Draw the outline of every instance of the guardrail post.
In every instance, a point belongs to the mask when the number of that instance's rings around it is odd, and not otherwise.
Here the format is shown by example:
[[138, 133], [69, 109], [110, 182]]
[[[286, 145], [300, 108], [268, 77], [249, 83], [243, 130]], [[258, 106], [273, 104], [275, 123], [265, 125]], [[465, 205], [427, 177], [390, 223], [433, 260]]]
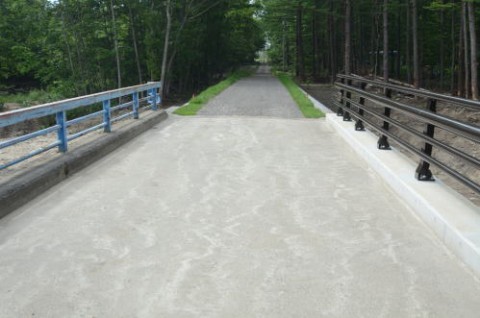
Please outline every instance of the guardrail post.
[[151, 89], [150, 88], [149, 94], [151, 97], [151, 105], [152, 103], [151, 109], [155, 111], [158, 110], [157, 99], [157, 92], [155, 88]]
[[104, 128], [104, 132], [108, 133], [111, 132], [111, 110], [110, 105], [111, 107], [111, 102], [110, 100], [107, 100], [103, 101], [103, 112], [104, 110], [103, 116], [104, 124], [105, 124]]
[[[381, 150], [390, 150], [391, 148], [389, 143], [388, 138], [386, 135], [382, 134], [377, 143], [377, 148]], [[385, 107], [384, 112], [385, 117], [390, 117], [391, 113], [391, 109], [389, 107]], [[392, 96], [392, 90], [387, 88], [385, 91], [385, 94], [387, 98], [391, 98]], [[389, 130], [390, 124], [384, 120], [382, 128], [387, 131]]]
[[57, 132], [57, 133], [59, 144], [58, 148], [60, 152], [64, 153], [68, 151], [68, 131], [67, 124], [66, 113], [67, 112], [63, 111], [61, 112], [57, 112], [56, 115], [56, 124], [60, 126]]
[[140, 93], [136, 92], [132, 94], [133, 108], [133, 118], [135, 119], [139, 119], [139, 94]]
[[[341, 89], [340, 92], [340, 104], [342, 107], [339, 107], [337, 111], [337, 116], [343, 116], [344, 112], [343, 111], [344, 99], [344, 95], [345, 93], [343, 89]], [[343, 78], [341, 78], [340, 81], [343, 85], [345, 83], [345, 79]]]
[[[346, 95], [346, 100], [347, 98], [345, 105], [346, 108], [343, 115], [343, 121], [350, 121], [352, 120], [350, 114], [351, 113], [347, 110], [351, 107], [351, 104], [349, 100], [351, 99], [351, 92], [349, 91], [347, 91], [345, 95]], [[352, 80], [347, 80], [347, 85], [351, 86], [352, 84]]]
[[[364, 131], [365, 129], [363, 122], [361, 119], [364, 115], [364, 110], [359, 108], [359, 119], [358, 117], [355, 126], [355, 130], [358, 131]], [[364, 97], [360, 97], [359, 104], [363, 106], [364, 104], [365, 106], [365, 99]], [[362, 82], [359, 87], [363, 90], [365, 90], [366, 86], [366, 83]]]
[[[433, 175], [430, 169], [430, 165], [426, 160], [422, 160], [416, 170], [415, 177], [420, 181], [434, 181]], [[426, 129], [423, 133], [427, 136], [434, 138], [435, 126], [431, 124], [427, 124]], [[427, 108], [430, 112], [436, 113], [436, 99], [429, 99], [427, 103]], [[433, 147], [430, 143], [426, 142], [424, 148], [422, 148], [422, 152], [426, 154], [429, 158], [432, 154]]]

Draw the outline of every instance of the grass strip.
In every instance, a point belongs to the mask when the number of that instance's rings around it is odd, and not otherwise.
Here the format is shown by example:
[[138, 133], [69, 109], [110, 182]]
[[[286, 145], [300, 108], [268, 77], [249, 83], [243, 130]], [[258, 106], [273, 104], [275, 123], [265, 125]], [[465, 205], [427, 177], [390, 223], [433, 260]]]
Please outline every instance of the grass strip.
[[197, 114], [197, 113], [203, 106], [205, 104], [214, 97], [218, 95], [227, 88], [233, 84], [240, 79], [251, 75], [253, 71], [243, 70], [243, 69], [234, 72], [228, 77], [224, 80], [210, 87], [203, 91], [198, 95], [192, 98], [188, 103], [188, 104], [174, 111], [174, 114], [186, 116], [192, 116]]
[[325, 114], [315, 107], [308, 97], [304, 94], [293, 80], [291, 76], [286, 74], [278, 74], [277, 76], [282, 83], [287, 89], [294, 100], [303, 114], [305, 118], [320, 118], [325, 116]]

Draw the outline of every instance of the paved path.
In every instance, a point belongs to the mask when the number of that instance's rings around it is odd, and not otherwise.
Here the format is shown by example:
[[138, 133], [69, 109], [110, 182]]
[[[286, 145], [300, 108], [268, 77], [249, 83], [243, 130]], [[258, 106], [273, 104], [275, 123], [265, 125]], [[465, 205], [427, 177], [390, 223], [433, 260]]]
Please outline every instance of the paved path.
[[234, 85], [230, 87], [221, 94], [212, 100], [198, 112], [199, 115], [213, 116], [259, 116], [285, 118], [302, 118], [304, 117], [296, 104], [280, 81], [271, 75], [269, 67], [265, 66], [260, 66], [256, 75], [240, 80]]
[[43, 196], [0, 221], [0, 317], [286, 317], [477, 317], [480, 310], [480, 283], [386, 187], [383, 183], [322, 121], [257, 118], [196, 118], [171, 119], [51, 190]]
[[[257, 74], [226, 91], [203, 110], [211, 116], [187, 118], [173, 117], [0, 221], [0, 317], [110, 317], [114, 318], [131, 317], [279, 317], [478, 317], [480, 310], [480, 281], [471, 274], [383, 183], [330, 129], [325, 121], [300, 119], [294, 106], [275, 102], [275, 98], [286, 101], [286, 92], [276, 80], [267, 75]], [[295, 118], [211, 117], [217, 115], [255, 115]], [[228, 96], [238, 99], [234, 104]]]

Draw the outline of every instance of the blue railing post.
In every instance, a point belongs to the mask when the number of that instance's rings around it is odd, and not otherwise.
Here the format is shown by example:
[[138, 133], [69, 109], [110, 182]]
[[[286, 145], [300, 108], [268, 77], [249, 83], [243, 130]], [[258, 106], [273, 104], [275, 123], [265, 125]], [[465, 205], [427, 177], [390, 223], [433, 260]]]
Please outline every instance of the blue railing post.
[[140, 93], [136, 92], [132, 94], [133, 104], [133, 115], [134, 119], [138, 119], [139, 117], [139, 94]]
[[[56, 124], [49, 127], [32, 132], [0, 142], [0, 149], [4, 149], [27, 141], [40, 136], [57, 133], [57, 137], [55, 141], [0, 165], [0, 170], [4, 169], [41, 154], [52, 149], [58, 149], [58, 151], [64, 153], [69, 151], [69, 142], [99, 129], [103, 128], [105, 132], [110, 132], [114, 122], [127, 118], [139, 118], [140, 108], [140, 104], [145, 101], [149, 102], [151, 110], [156, 110], [161, 102], [157, 91], [161, 84], [158, 82], [150, 82], [145, 85], [138, 85], [76, 98], [23, 109], [12, 112], [4, 112], [0, 113], [0, 129], [6, 127], [29, 120], [49, 116], [54, 116], [56, 120]], [[103, 108], [94, 110], [86, 115], [69, 120], [67, 115], [68, 111], [94, 105], [98, 105], [98, 103], [103, 103]], [[102, 118], [102, 122], [92, 126], [88, 123], [89, 127], [75, 133], [69, 134], [69, 127], [84, 122], [93, 118], [98, 119]], [[124, 103], [120, 102], [118, 106], [112, 107], [111, 100], [126, 98], [126, 96], [132, 96], [132, 102]], [[121, 115], [114, 117], [116, 111], [129, 108], [133, 105], [131, 112], [122, 112]], [[145, 92], [148, 92], [149, 96], [145, 96]]]
[[150, 94], [152, 99], [152, 110], [156, 111], [157, 109], [158, 111], [157, 98], [157, 92], [155, 88], [154, 88], [150, 90]]
[[66, 113], [65, 111], [61, 111], [56, 113], [56, 124], [60, 126], [58, 129], [57, 133], [59, 144], [58, 148], [60, 152], [64, 153], [68, 151], [68, 133], [67, 126]]
[[104, 120], [104, 124], [105, 124], [104, 128], [104, 132], [111, 132], [111, 108], [110, 110], [111, 101], [109, 100], [105, 100], [103, 101], [103, 105], [104, 115], [103, 113]]

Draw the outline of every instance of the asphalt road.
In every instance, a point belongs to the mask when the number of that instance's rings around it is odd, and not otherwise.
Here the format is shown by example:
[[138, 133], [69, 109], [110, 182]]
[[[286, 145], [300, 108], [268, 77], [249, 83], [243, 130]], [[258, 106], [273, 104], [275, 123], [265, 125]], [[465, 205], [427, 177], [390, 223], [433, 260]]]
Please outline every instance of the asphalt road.
[[268, 66], [260, 66], [255, 75], [250, 77], [239, 80], [235, 85], [229, 87], [224, 92], [213, 99], [198, 112], [199, 115], [210, 116], [255, 116], [285, 118], [303, 118], [303, 115], [289, 93], [278, 79], [272, 76]]
[[0, 221], [0, 317], [257, 317], [478, 317], [480, 310], [480, 283], [412, 213], [322, 120], [255, 118], [208, 118], [195, 117], [171, 119], [59, 185]]

